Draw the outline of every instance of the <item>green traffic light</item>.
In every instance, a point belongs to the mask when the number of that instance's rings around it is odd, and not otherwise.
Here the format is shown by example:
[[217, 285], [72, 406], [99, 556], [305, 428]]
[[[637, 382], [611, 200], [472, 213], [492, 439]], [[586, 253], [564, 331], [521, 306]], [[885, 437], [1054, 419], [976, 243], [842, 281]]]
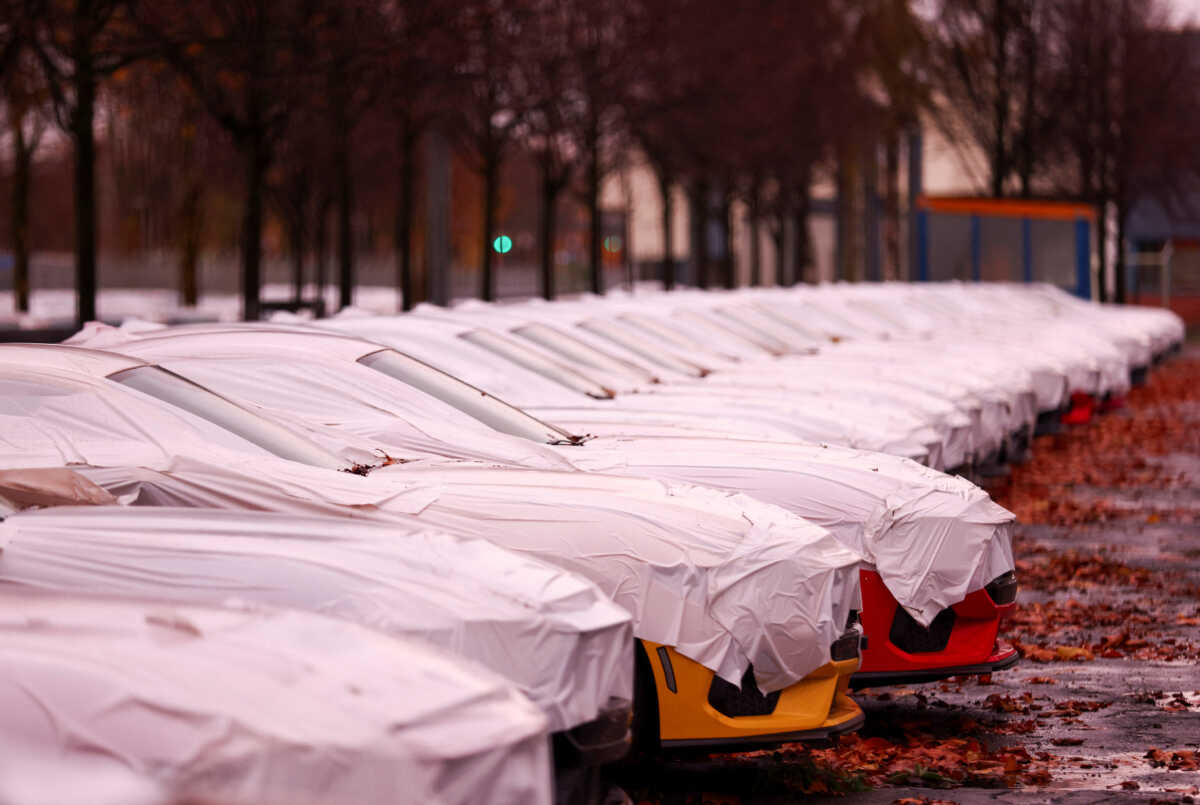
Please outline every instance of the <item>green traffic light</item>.
[[493, 242], [493, 247], [496, 252], [500, 254], [505, 254], [512, 250], [513, 244], [512, 239], [506, 235], [502, 235], [495, 238]]

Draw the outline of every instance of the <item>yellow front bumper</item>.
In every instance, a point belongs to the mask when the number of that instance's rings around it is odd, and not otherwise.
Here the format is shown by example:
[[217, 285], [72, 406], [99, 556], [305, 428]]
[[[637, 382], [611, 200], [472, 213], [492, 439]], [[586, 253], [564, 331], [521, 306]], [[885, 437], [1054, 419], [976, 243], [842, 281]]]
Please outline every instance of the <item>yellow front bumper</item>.
[[702, 746], [762, 742], [821, 740], [856, 729], [864, 720], [862, 709], [847, 695], [849, 677], [860, 667], [858, 658], [828, 663], [781, 692], [773, 711], [768, 715], [728, 716], [715, 709], [708, 701], [714, 673], [666, 646], [642, 640], [653, 672], [657, 696], [660, 738], [663, 747]]

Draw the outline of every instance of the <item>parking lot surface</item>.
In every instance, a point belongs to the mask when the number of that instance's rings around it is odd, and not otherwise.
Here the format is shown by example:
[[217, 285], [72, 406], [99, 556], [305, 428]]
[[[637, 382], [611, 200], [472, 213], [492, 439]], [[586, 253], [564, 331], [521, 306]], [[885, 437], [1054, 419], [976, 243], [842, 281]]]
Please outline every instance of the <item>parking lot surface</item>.
[[994, 802], [1123, 802], [1190, 803], [1200, 798], [1200, 348], [1191, 347], [1151, 373], [1147, 386], [1133, 389], [1122, 406], [1057, 434], [1038, 437], [1032, 461], [987, 482], [992, 495], [1020, 517], [1014, 543], [1021, 585], [1020, 610], [1001, 635], [1024, 655], [1018, 667], [995, 676], [863, 691], [857, 697], [868, 717], [864, 730], [826, 749], [791, 745], [757, 752], [644, 761], [624, 771], [621, 780], [634, 802], [724, 803], [827, 802], [915, 805]]

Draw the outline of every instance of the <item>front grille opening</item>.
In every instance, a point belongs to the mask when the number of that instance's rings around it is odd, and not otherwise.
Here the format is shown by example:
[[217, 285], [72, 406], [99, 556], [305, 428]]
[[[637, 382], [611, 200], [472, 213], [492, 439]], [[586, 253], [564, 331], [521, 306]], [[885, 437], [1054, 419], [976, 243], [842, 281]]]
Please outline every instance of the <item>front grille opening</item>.
[[736, 687], [718, 676], [714, 675], [708, 694], [708, 703], [721, 714], [730, 717], [757, 716], [769, 715], [773, 713], [780, 697], [780, 691], [775, 691], [765, 696], [759, 691], [751, 666], [742, 677], [740, 690]]
[[929, 653], [943, 650], [947, 645], [956, 620], [956, 613], [950, 608], [942, 610], [935, 618], [928, 629], [921, 626], [903, 607], [897, 606], [888, 638], [896, 646], [907, 653]]
[[860, 630], [855, 627], [846, 632], [831, 645], [831, 660], [838, 662], [854, 659], [860, 656], [862, 645], [864, 638]]
[[1018, 583], [1014, 571], [1008, 571], [995, 579], [986, 586], [985, 590], [995, 604], [1001, 606], [1013, 603], [1016, 599], [1018, 588]]

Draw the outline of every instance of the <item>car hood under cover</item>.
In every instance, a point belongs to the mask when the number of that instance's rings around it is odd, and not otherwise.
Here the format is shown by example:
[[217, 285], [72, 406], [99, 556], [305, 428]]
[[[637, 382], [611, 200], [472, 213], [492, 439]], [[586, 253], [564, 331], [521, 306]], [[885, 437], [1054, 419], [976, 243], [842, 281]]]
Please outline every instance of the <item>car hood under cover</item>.
[[5, 404], [0, 450], [0, 469], [68, 465], [128, 503], [229, 508], [400, 521], [487, 540], [581, 574], [634, 615], [634, 635], [671, 646], [737, 685], [749, 664], [764, 691], [786, 688], [829, 660], [829, 646], [843, 632], [850, 609], [859, 606], [856, 573], [862, 557], [839, 543], [830, 532], [782, 509], [741, 495], [684, 485], [575, 472], [399, 465], [377, 468], [366, 477], [279, 459], [261, 451], [222, 448], [219, 429], [154, 401], [101, 386], [54, 400], [52, 424], [45, 419], [46, 405], [29, 405], [16, 388]]
[[1015, 515], [993, 502], [985, 491], [961, 477], [947, 475], [901, 457], [837, 447], [693, 437], [596, 437], [581, 447], [561, 447], [581, 469], [655, 478], [743, 492], [759, 500], [777, 505], [830, 530], [840, 541], [872, 563], [895, 598], [922, 624], [927, 626], [938, 613], [1014, 567], [1010, 531]]
[[201, 603], [238, 599], [320, 612], [394, 634], [422, 639], [480, 663], [512, 681], [549, 716], [551, 730], [564, 730], [594, 718], [611, 698], [632, 699], [632, 635], [629, 616], [587, 581], [560, 569], [507, 552], [486, 541], [460, 538], [434, 531], [354, 520], [183, 508], [94, 506], [66, 507], [18, 513], [0, 523], [0, 583], [64, 592], [77, 590]]
[[19, 749], [0, 758], [0, 801], [89, 802], [128, 805], [134, 803], [219, 802], [228, 805], [352, 803], [535, 803], [549, 805], [551, 772], [545, 717], [504, 679], [431, 647], [311, 613], [253, 607], [215, 609], [149, 600], [54, 596], [2, 590], [0, 600], [0, 747]]

